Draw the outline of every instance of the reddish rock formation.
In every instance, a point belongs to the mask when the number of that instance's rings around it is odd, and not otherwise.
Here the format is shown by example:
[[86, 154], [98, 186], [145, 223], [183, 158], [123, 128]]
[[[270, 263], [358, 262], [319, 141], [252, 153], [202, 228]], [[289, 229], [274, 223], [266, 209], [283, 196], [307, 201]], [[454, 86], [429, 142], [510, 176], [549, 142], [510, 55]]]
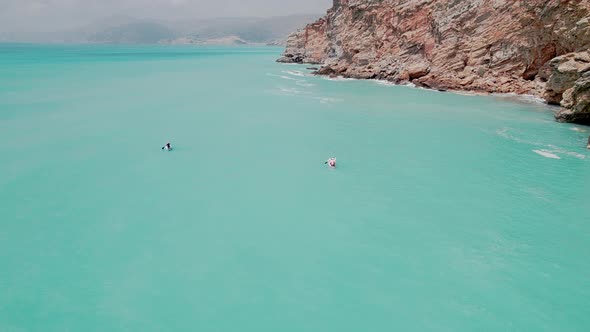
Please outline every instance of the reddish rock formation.
[[561, 103], [564, 108], [556, 115], [556, 120], [563, 122], [572, 122], [590, 125], [590, 71], [583, 74], [581, 78], [576, 81], [573, 87], [565, 91]]
[[290, 35], [287, 41], [287, 47], [283, 58], [279, 59], [278, 62], [304, 63], [319, 64], [323, 62], [324, 56], [322, 55], [325, 50], [324, 43], [326, 32], [326, 21], [322, 18], [316, 22], [308, 25], [305, 29], [298, 33]]
[[556, 115], [556, 119], [561, 122], [572, 122], [590, 125], [590, 52], [579, 52], [577, 53], [571, 53], [561, 56], [555, 58], [549, 62], [549, 75], [544, 96], [548, 103], [560, 104], [563, 108]]
[[383, 79], [395, 82], [413, 82], [418, 85], [443, 90], [464, 90], [486, 92], [510, 92], [543, 96], [551, 103], [559, 103], [564, 92], [571, 88], [584, 71], [578, 68], [572, 69], [561, 60], [551, 61], [557, 56], [590, 49], [590, 0], [532, 0], [524, 1], [502, 0], [334, 0], [334, 4], [325, 17], [290, 36], [284, 56], [280, 61], [323, 64], [319, 74], [338, 75], [357, 78]]
[[[590, 71], [590, 53], [586, 52], [580, 52], [578, 53], [569, 53], [565, 55], [554, 58], [548, 63], [550, 76], [546, 78], [548, 79], [544, 96], [545, 100], [549, 103], [554, 104], [559, 104], [562, 102], [563, 94], [569, 89], [573, 88], [574, 83], [581, 77], [583, 73]], [[567, 107], [572, 107], [567, 102], [562, 106]], [[541, 75], [546, 77], [546, 74]]]

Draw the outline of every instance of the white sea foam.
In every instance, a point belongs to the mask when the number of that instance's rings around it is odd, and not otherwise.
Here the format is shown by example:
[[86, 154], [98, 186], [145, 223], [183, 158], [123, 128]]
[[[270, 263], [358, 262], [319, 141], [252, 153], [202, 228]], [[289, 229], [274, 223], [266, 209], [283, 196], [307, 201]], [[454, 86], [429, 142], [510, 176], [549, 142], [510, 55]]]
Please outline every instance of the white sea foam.
[[302, 72], [294, 70], [286, 70], [281, 72], [294, 76], [302, 77], [306, 76], [306, 74]]
[[504, 128], [501, 128], [496, 131], [497, 135], [504, 138], [518, 143], [531, 145], [536, 146], [544, 146], [544, 144], [538, 142], [534, 142], [522, 139], [513, 135], [509, 134], [510, 128], [506, 127], [502, 127]]
[[331, 77], [327, 76], [323, 76], [323, 79], [331, 81], [356, 81], [359, 79], [352, 78], [348, 78], [341, 76]]
[[282, 92], [286, 92], [299, 93], [300, 91], [298, 89], [294, 88], [288, 88], [280, 87], [280, 89]]
[[491, 95], [495, 97], [517, 101], [522, 102], [538, 104], [545, 104], [545, 102], [542, 98], [532, 95], [523, 94], [509, 93], [492, 93]]
[[[537, 96], [527, 94], [505, 93], [493, 93], [459, 90], [451, 90], [445, 91], [434, 89], [417, 86], [414, 83], [410, 82], [403, 84], [394, 83], [386, 80], [370, 79], [379, 85], [394, 86], [405, 86], [425, 90], [437, 92], [448, 92], [465, 96], [492, 96], [504, 99], [508, 99], [513, 101], [522, 102], [533, 104], [546, 104], [544, 100]], [[349, 78], [341, 76], [333, 77], [323, 76], [324, 79], [331, 81], [346, 81], [361, 80], [363, 79]]]
[[586, 155], [582, 154], [576, 152], [565, 150], [559, 147], [552, 145], [547, 145], [552, 149], [551, 152], [563, 154], [568, 156], [577, 158], [582, 160], [586, 159]]
[[283, 95], [291, 95], [289, 96], [297, 95], [301, 94], [301, 91], [299, 89], [295, 88], [282, 87], [278, 87], [279, 93]]
[[390, 81], [384, 80], [371, 80], [374, 82], [379, 85], [388, 86], [402, 86], [416, 88], [416, 86], [415, 84], [410, 82], [406, 83], [398, 84], [400, 83], [395, 83]]
[[534, 152], [538, 154], [547, 158], [556, 159], [561, 159], [560, 157], [553, 153], [549, 151], [543, 149], [541, 150], [531, 150]]
[[310, 87], [315, 86], [315, 84], [307, 82], [308, 81], [303, 80], [300, 80], [296, 81], [296, 84], [303, 87]]
[[396, 84], [392, 82], [381, 80], [375, 80], [374, 82], [379, 85], [388, 86], [395, 86]]
[[571, 127], [570, 130], [578, 132], [586, 132], [587, 130], [582, 128], [576, 127]]
[[548, 158], [561, 159], [557, 154], [564, 155], [582, 160], [586, 159], [586, 155], [573, 151], [569, 151], [558, 146], [525, 140], [510, 134], [510, 128], [505, 127], [497, 130], [496, 132], [499, 136], [504, 138], [518, 143], [523, 144], [529, 145], [537, 147], [544, 147], [533, 151], [534, 152]]
[[571, 156], [582, 160], [586, 159], [586, 156], [582, 154], [574, 152], [571, 152], [569, 151], [564, 153], [568, 155], [569, 156]]
[[322, 104], [332, 104], [338, 102], [339, 100], [335, 98], [329, 97], [317, 97], [316, 99]]
[[278, 75], [270, 73], [267, 73], [267, 76], [279, 78], [287, 80], [297, 81], [297, 79], [289, 76], [282, 75]]
[[471, 97], [478, 96], [485, 96], [488, 94], [470, 91], [452, 90], [451, 93], [463, 96], [467, 96]]

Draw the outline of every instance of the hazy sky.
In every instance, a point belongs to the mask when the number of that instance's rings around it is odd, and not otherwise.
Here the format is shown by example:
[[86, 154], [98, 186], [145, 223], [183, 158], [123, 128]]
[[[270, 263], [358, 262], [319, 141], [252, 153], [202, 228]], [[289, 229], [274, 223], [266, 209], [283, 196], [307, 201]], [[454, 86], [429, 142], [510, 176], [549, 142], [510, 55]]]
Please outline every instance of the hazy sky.
[[200, 18], [248, 16], [274, 16], [301, 13], [324, 13], [331, 5], [333, 0], [0, 0], [0, 32], [6, 32], [56, 30], [82, 26], [97, 20], [114, 16], [129, 16], [139, 18], [153, 18], [169, 20], [192, 18]]

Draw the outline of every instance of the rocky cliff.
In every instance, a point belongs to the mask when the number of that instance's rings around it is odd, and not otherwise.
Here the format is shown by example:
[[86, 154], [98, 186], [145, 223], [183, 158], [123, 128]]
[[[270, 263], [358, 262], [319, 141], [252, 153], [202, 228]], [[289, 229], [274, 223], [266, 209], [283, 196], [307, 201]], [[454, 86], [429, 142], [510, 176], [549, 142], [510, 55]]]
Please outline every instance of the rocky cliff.
[[334, 0], [333, 6], [324, 17], [289, 37], [285, 54], [279, 61], [324, 64], [318, 74], [335, 75], [357, 78], [382, 79], [400, 83], [411, 82], [421, 86], [442, 90], [464, 90], [468, 91], [531, 94], [543, 97], [550, 103], [561, 104], [565, 108], [557, 119], [590, 124], [588, 76], [584, 74], [590, 71], [590, 59], [585, 51], [590, 50], [590, 1], [584, 0]]

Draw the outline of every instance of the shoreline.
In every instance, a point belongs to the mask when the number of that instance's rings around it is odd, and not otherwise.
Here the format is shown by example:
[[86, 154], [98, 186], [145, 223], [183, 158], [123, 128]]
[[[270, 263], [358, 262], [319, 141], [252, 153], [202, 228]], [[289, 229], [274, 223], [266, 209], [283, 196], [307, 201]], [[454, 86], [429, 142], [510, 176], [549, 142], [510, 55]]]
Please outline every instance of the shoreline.
[[[554, 117], [560, 109], [560, 106], [548, 104], [543, 98], [530, 94], [519, 94], [514, 92], [506, 93], [499, 93], [480, 91], [458, 90], [451, 89], [445, 90], [439, 90], [417, 85], [411, 82], [399, 83], [381, 79], [368, 79], [348, 77], [341, 75], [332, 76], [317, 73], [317, 69], [310, 69], [307, 64], [289, 63], [281, 63], [281, 66], [289, 66], [292, 70], [287, 70], [291, 75], [298, 76], [317, 77], [329, 81], [343, 82], [350, 81], [364, 81], [387, 87], [404, 87], [442, 93], [450, 93], [458, 95], [476, 97], [492, 97], [500, 101], [516, 104], [525, 104], [531, 106], [542, 106], [544, 112], [550, 112]], [[553, 120], [552, 123], [557, 124], [568, 124], [572, 126], [569, 129], [576, 132], [585, 134], [590, 127], [583, 124], [573, 123], [565, 123]], [[564, 151], [552, 149], [555, 146], [548, 146], [539, 151], [554, 153], [555, 152], [564, 153]], [[590, 138], [588, 138], [588, 144], [583, 145], [590, 150]], [[580, 160], [579, 153], [575, 152], [576, 157]], [[297, 67], [296, 74], [292, 71]], [[574, 152], [565, 153], [570, 155]], [[541, 153], [540, 155], [547, 157]]]
[[590, 10], [590, 4], [586, 1], [567, 3], [534, 1], [530, 3], [513, 2], [483, 3], [473, 0], [460, 2], [434, 1], [380, 1], [358, 0], [350, 1], [334, 0], [334, 4], [323, 17], [289, 36], [286, 47], [278, 62], [291, 62], [323, 66], [317, 71], [323, 75], [352, 77], [362, 79], [383, 79], [398, 83], [410, 82], [428, 89], [478, 95], [511, 94], [540, 97], [548, 104], [561, 106], [554, 116], [558, 122], [590, 126], [590, 51], [590, 22], [587, 14]]
[[[513, 92], [504, 93], [502, 92], [487, 92], [483, 91], [461, 90], [451, 89], [441, 90], [418, 85], [412, 82], [400, 83], [396, 83], [391, 81], [380, 79], [370, 79], [349, 77], [338, 75], [333, 77], [329, 75], [321, 74], [317, 73], [317, 70], [312, 70], [304, 68], [308, 73], [307, 74], [332, 81], [363, 81], [374, 82], [383, 86], [397, 86], [406, 87], [430, 91], [445, 93], [450, 93], [467, 96], [484, 96], [495, 97], [506, 100], [510, 100], [516, 102], [531, 104], [543, 105], [550, 109], [554, 110], [554, 115], [560, 110], [560, 106], [556, 105], [552, 105], [548, 103], [542, 98], [533, 94], [520, 94]], [[304, 67], [309, 67], [309, 64], [287, 63], [281, 63], [281, 65], [299, 66]], [[320, 66], [322, 64], [315, 64]]]
[[[348, 77], [338, 75], [333, 77], [329, 75], [320, 74], [315, 70], [306, 69], [308, 75], [319, 77], [326, 80], [333, 81], [363, 81], [372, 82], [382, 86], [405, 87], [443, 93], [452, 93], [457, 95], [477, 97], [492, 97], [500, 99], [507, 102], [543, 106], [549, 111], [551, 111], [555, 118], [562, 106], [549, 104], [547, 101], [540, 97], [532, 94], [519, 94], [514, 92], [504, 93], [499, 93], [480, 91], [458, 90], [451, 89], [445, 90], [439, 90], [417, 85], [411, 82], [403, 83], [396, 83], [391, 81], [380, 79], [368, 79]], [[552, 122], [562, 124], [568, 124], [574, 126], [590, 127], [589, 125], [556, 121]], [[587, 130], [572, 126], [571, 130], [578, 132], [585, 132]], [[283, 65], [305, 66], [305, 64], [289, 63], [280, 63]], [[587, 149], [590, 149], [590, 136], [588, 137]]]

